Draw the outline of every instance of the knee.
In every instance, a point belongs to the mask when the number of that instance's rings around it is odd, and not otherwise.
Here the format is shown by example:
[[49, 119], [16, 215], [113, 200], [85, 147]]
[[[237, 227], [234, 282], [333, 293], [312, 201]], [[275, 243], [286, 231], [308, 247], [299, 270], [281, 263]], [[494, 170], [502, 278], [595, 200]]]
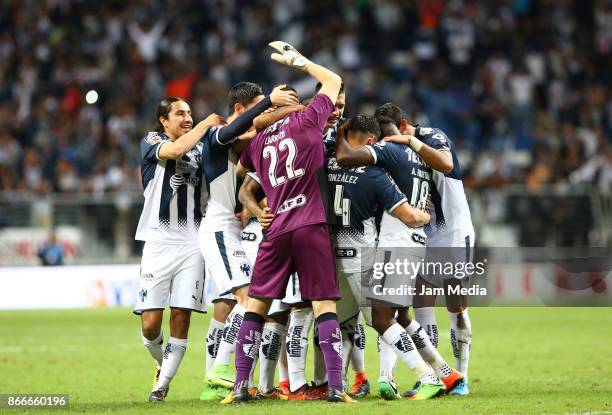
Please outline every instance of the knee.
[[373, 312], [372, 319], [372, 324], [375, 330], [382, 336], [384, 333], [390, 326], [391, 325], [389, 319], [385, 316], [380, 314], [374, 313]]
[[176, 338], [183, 339], [187, 339], [189, 329], [191, 313], [190, 311], [174, 309], [173, 308], [171, 316], [170, 325], [171, 336]]
[[161, 314], [143, 313], [141, 321], [141, 328], [143, 337], [149, 340], [153, 340], [160, 336], [161, 330], [161, 326], [162, 318]]

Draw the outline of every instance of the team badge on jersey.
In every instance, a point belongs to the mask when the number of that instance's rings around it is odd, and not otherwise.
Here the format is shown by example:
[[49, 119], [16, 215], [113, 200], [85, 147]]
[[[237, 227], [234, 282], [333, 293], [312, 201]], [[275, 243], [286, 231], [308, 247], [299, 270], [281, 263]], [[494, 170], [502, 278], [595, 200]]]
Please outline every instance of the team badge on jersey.
[[156, 144], [160, 142], [164, 139], [160, 133], [156, 132], [148, 132], [144, 139], [145, 141], [151, 145], [152, 145]]

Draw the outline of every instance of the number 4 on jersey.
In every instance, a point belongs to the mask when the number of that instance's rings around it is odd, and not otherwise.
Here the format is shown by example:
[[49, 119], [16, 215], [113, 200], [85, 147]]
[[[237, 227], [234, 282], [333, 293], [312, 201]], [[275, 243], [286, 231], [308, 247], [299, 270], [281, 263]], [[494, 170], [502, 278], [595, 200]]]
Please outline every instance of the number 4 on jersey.
[[347, 198], [343, 198], [344, 187], [341, 185], [336, 185], [334, 197], [334, 207], [335, 215], [342, 217], [342, 225], [346, 227], [350, 226], [350, 210], [351, 200]]
[[305, 173], [303, 169], [294, 169], [293, 163], [297, 154], [297, 148], [295, 142], [292, 138], [285, 138], [280, 142], [278, 147], [280, 151], [288, 150], [288, 153], [285, 164], [287, 175], [286, 177], [282, 175], [277, 177], [275, 176], [278, 159], [277, 149], [273, 146], [266, 146], [263, 150], [263, 155], [264, 159], [271, 158], [268, 173], [269, 179], [272, 186], [276, 187], [286, 182], [288, 176], [289, 180], [302, 176]]

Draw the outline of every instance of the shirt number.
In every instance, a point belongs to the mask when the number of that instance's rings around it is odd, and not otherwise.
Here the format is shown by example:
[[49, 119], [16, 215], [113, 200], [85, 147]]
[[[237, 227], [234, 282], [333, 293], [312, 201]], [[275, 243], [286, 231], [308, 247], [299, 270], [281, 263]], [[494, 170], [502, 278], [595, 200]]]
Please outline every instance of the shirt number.
[[429, 182], [415, 177], [413, 177], [412, 194], [411, 193], [410, 206], [414, 207], [424, 211], [426, 206], [429, 193]]
[[297, 148], [295, 142], [292, 138], [285, 138], [280, 142], [278, 147], [279, 151], [288, 151], [288, 154], [285, 163], [286, 172], [287, 176], [282, 175], [277, 177], [276, 174], [276, 170], [278, 159], [277, 149], [273, 146], [266, 146], [263, 150], [263, 155], [264, 159], [270, 158], [270, 164], [268, 170], [268, 174], [270, 182], [273, 187], [276, 187], [286, 182], [288, 177], [289, 181], [305, 174], [304, 169], [299, 168], [295, 170], [293, 165], [297, 152]]
[[347, 198], [343, 198], [343, 194], [344, 188], [342, 185], [336, 185], [334, 197], [334, 207], [335, 215], [342, 218], [342, 225], [346, 227], [350, 226], [350, 210], [351, 200]]

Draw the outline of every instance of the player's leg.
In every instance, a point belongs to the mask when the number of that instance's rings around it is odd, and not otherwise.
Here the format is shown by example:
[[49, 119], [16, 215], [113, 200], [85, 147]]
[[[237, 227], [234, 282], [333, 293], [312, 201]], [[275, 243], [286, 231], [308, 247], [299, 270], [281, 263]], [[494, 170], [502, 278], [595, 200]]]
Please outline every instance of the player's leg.
[[192, 312], [205, 313], [204, 288], [204, 263], [197, 246], [177, 246], [171, 247], [175, 252], [174, 258], [175, 270], [170, 289], [169, 304], [171, 309], [170, 324], [170, 335], [164, 349], [162, 366], [159, 379], [150, 396], [150, 401], [162, 400], [166, 395], [171, 381], [175, 375], [186, 351], [188, 334]]
[[350, 389], [351, 395], [358, 398], [365, 397], [370, 392], [370, 386], [365, 369], [365, 359], [366, 337], [365, 327], [363, 323], [362, 315], [359, 314], [353, 335], [353, 345], [350, 356], [351, 366], [355, 374], [354, 381]]
[[[416, 375], [422, 385], [421, 391], [414, 396], [423, 399], [431, 398], [440, 394], [445, 390], [444, 384], [437, 377], [432, 369], [427, 365], [418, 352], [412, 339], [405, 330], [395, 319], [396, 307], [376, 302], [373, 306], [372, 310], [373, 316], [373, 326], [381, 336], [383, 342], [390, 346], [396, 354]], [[379, 391], [384, 399], [392, 398], [395, 399], [399, 396], [395, 387], [391, 394], [386, 390], [388, 383], [383, 382], [379, 382]]]
[[259, 360], [260, 368], [258, 392], [259, 397], [266, 399], [280, 399], [284, 400], [288, 397], [279, 389], [275, 388], [274, 383], [274, 379], [275, 371], [285, 337], [285, 330], [288, 318], [288, 306], [284, 305], [278, 300], [274, 300], [268, 313], [268, 317], [263, 329], [262, 342], [259, 353]]
[[416, 279], [415, 292], [418, 294], [413, 297], [413, 308], [415, 318], [423, 328], [429, 337], [434, 347], [438, 348], [438, 329], [435, 312], [436, 295], [424, 295], [420, 294], [424, 290], [423, 286], [428, 289], [435, 288], [435, 286], [428, 282], [420, 274]]
[[[463, 381], [454, 388], [450, 393], [454, 395], [469, 395], [468, 380], [468, 369], [472, 335], [470, 319], [467, 306], [467, 296], [447, 296], [447, 308], [450, 319], [450, 338], [455, 360], [455, 368], [463, 375]], [[452, 284], [454, 280], [450, 280], [447, 284]]]
[[163, 360], [163, 342], [162, 319], [163, 313], [170, 290], [171, 281], [174, 270], [174, 264], [169, 264], [167, 260], [162, 260], [162, 253], [166, 251], [167, 245], [146, 242], [143, 248], [143, 252], [138, 292], [134, 313], [141, 316], [141, 331], [143, 343], [155, 361], [153, 385], [158, 381]]
[[327, 225], [319, 224], [300, 228], [292, 232], [293, 257], [300, 282], [300, 288], [303, 300], [311, 300], [318, 330], [319, 342], [323, 355], [328, 377], [328, 395], [327, 400], [331, 402], [352, 402], [351, 398], [343, 391], [342, 374], [342, 338], [336, 310], [336, 302], [340, 297], [340, 293], [335, 264], [332, 245]]
[[264, 240], [260, 245], [256, 260], [257, 266], [254, 271], [250, 288], [247, 310], [239, 330], [236, 342], [236, 379], [233, 390], [221, 403], [226, 404], [237, 402], [244, 402], [250, 399], [248, 391], [249, 378], [259, 353], [265, 319], [273, 298], [284, 298], [285, 291], [293, 265], [290, 252], [289, 240], [287, 235], [280, 235], [275, 238]]
[[237, 302], [228, 317], [223, 332], [223, 336], [215, 362], [206, 375], [206, 381], [211, 384], [228, 388], [233, 387], [235, 377], [230, 368], [231, 355], [235, 352], [237, 334], [245, 314], [248, 289], [250, 281], [251, 266], [241, 246], [239, 228], [223, 231], [200, 234], [200, 240], [206, 262], [207, 274], [213, 278], [221, 295], [231, 292], [235, 297]]
[[311, 304], [302, 302], [291, 306], [291, 310], [289, 317], [286, 340], [286, 351], [290, 393], [290, 399], [295, 399], [302, 400], [305, 389], [308, 389], [308, 383], [305, 372], [306, 362], [306, 356], [308, 348], [308, 338], [314, 323], [314, 318]]
[[[205, 347], [206, 351], [206, 370], [205, 374], [209, 372], [214, 365], [223, 336], [225, 325], [228, 317], [236, 303], [231, 294], [216, 298], [213, 302], [213, 317], [210, 322], [209, 329], [207, 334]], [[227, 393], [227, 389], [205, 382], [204, 386], [200, 395], [200, 400], [218, 400], [223, 398]]]

